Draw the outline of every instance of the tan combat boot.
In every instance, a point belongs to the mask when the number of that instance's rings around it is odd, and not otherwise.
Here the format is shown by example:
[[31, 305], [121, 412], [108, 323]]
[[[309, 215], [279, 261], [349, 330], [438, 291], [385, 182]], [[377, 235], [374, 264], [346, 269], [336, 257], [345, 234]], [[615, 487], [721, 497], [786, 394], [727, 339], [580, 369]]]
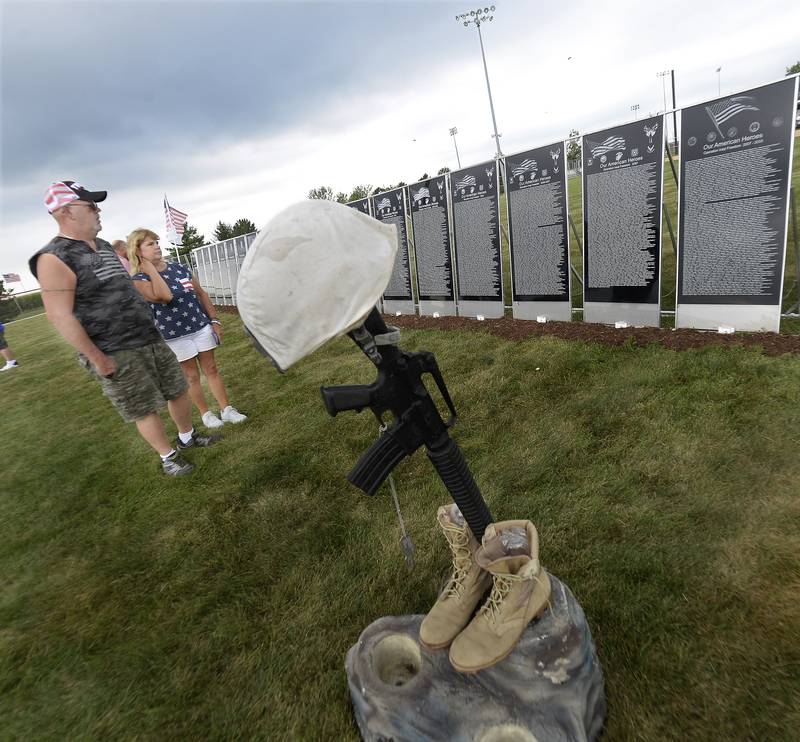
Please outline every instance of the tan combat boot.
[[493, 587], [490, 596], [471, 622], [452, 643], [449, 655], [452, 666], [460, 672], [470, 673], [491, 667], [511, 653], [526, 627], [547, 605], [551, 590], [550, 581], [538, 558], [538, 537], [536, 529], [530, 521], [516, 520], [492, 524], [487, 527], [481, 547], [476, 555], [476, 562], [493, 576]]
[[469, 621], [478, 603], [491, 586], [492, 576], [475, 563], [475, 553], [481, 547], [456, 505], [452, 504], [438, 508], [437, 519], [452, 551], [453, 570], [447, 585], [420, 626], [420, 642], [429, 649], [438, 649], [448, 646]]

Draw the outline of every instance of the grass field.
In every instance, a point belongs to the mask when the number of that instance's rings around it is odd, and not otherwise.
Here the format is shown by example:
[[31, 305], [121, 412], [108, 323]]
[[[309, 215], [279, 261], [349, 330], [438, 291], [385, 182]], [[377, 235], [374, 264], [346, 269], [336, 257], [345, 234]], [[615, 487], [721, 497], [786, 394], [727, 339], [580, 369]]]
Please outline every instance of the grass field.
[[[416, 569], [405, 572], [396, 519], [386, 490], [369, 499], [346, 484], [345, 474], [377, 433], [367, 414], [328, 418], [318, 394], [319, 385], [371, 381], [372, 369], [347, 340], [337, 340], [281, 377], [251, 349], [236, 317], [225, 317], [229, 330], [218, 357], [235, 403], [252, 417], [214, 448], [194, 453], [197, 471], [182, 481], [162, 477], [155, 456], [119, 419], [42, 316], [7, 326], [7, 337], [23, 365], [0, 377], [2, 396], [3, 485], [0, 492], [0, 715], [3, 739], [193, 739], [356, 740], [343, 667], [345, 653], [366, 625], [382, 615], [426, 612], [450, 561], [435, 527], [435, 510], [447, 495], [422, 452], [395, 471], [405, 521], [418, 549]], [[800, 357], [767, 357], [738, 348], [677, 353], [658, 348], [606, 347], [549, 339], [508, 342], [483, 333], [405, 332], [404, 346], [435, 351], [462, 418], [454, 432], [497, 519], [530, 517], [540, 530], [542, 563], [571, 587], [586, 612], [605, 673], [609, 705], [607, 740], [795, 740], [800, 726], [800, 455]]]

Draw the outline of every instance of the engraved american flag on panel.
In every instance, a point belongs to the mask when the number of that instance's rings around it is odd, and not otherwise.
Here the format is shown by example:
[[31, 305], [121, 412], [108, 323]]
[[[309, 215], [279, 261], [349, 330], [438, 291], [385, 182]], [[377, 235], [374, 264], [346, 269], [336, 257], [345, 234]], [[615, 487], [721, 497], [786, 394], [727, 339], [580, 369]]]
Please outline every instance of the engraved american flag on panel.
[[735, 96], [704, 106], [707, 112], [719, 134], [724, 137], [720, 127], [724, 123], [734, 116], [744, 111], [759, 111], [758, 107], [752, 104], [756, 102], [755, 97], [749, 96]]
[[538, 167], [536, 160], [531, 158], [526, 158], [512, 169], [512, 176], [516, 177], [532, 171], [536, 171]]
[[619, 136], [608, 136], [603, 142], [599, 143], [588, 140], [590, 147], [591, 154], [595, 157], [610, 152], [618, 150], [624, 150], [626, 146], [625, 139]]
[[474, 175], [466, 175], [460, 180], [456, 183], [455, 188], [458, 189], [476, 185], [476, 179]]

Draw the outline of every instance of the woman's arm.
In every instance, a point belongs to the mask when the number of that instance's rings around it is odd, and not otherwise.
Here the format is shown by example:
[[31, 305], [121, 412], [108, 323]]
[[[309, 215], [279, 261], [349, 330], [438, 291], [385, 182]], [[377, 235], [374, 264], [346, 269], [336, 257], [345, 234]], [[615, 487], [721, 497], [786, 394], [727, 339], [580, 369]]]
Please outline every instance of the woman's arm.
[[140, 261], [140, 269], [147, 275], [150, 280], [146, 281], [139, 279], [134, 281], [134, 285], [146, 300], [153, 303], [169, 304], [173, 298], [172, 292], [153, 264], [149, 261], [142, 258]]

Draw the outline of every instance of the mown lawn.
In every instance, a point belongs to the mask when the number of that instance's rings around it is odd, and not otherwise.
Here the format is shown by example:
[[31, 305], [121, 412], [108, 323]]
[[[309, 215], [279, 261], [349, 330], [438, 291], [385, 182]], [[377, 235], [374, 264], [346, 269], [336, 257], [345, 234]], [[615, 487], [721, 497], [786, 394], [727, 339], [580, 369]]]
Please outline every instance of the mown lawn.
[[[280, 376], [250, 348], [236, 318], [225, 316], [230, 331], [218, 357], [235, 402], [252, 417], [216, 447], [195, 453], [196, 473], [182, 481], [162, 477], [155, 456], [119, 419], [43, 317], [13, 324], [6, 331], [22, 366], [1, 376], [3, 485], [0, 495], [0, 715], [3, 739], [183, 739], [356, 740], [343, 667], [345, 653], [366, 625], [382, 615], [426, 612], [450, 560], [435, 526], [435, 509], [447, 496], [422, 452], [398, 468], [396, 478], [406, 523], [417, 546], [417, 566], [409, 575], [403, 566], [396, 519], [387, 492], [368, 499], [346, 483], [344, 475], [377, 433], [368, 414], [327, 417], [318, 394], [320, 384], [359, 383], [373, 377], [367, 360], [342, 338]], [[607, 740], [795, 740], [800, 726], [800, 473], [800, 358], [721, 349], [677, 353], [657, 348], [610, 348], [550, 339], [513, 343], [478, 332], [405, 332], [404, 346], [435, 351], [462, 417], [454, 432], [497, 519], [530, 517], [539, 529], [545, 566], [570, 586], [588, 615], [608, 684]]]

